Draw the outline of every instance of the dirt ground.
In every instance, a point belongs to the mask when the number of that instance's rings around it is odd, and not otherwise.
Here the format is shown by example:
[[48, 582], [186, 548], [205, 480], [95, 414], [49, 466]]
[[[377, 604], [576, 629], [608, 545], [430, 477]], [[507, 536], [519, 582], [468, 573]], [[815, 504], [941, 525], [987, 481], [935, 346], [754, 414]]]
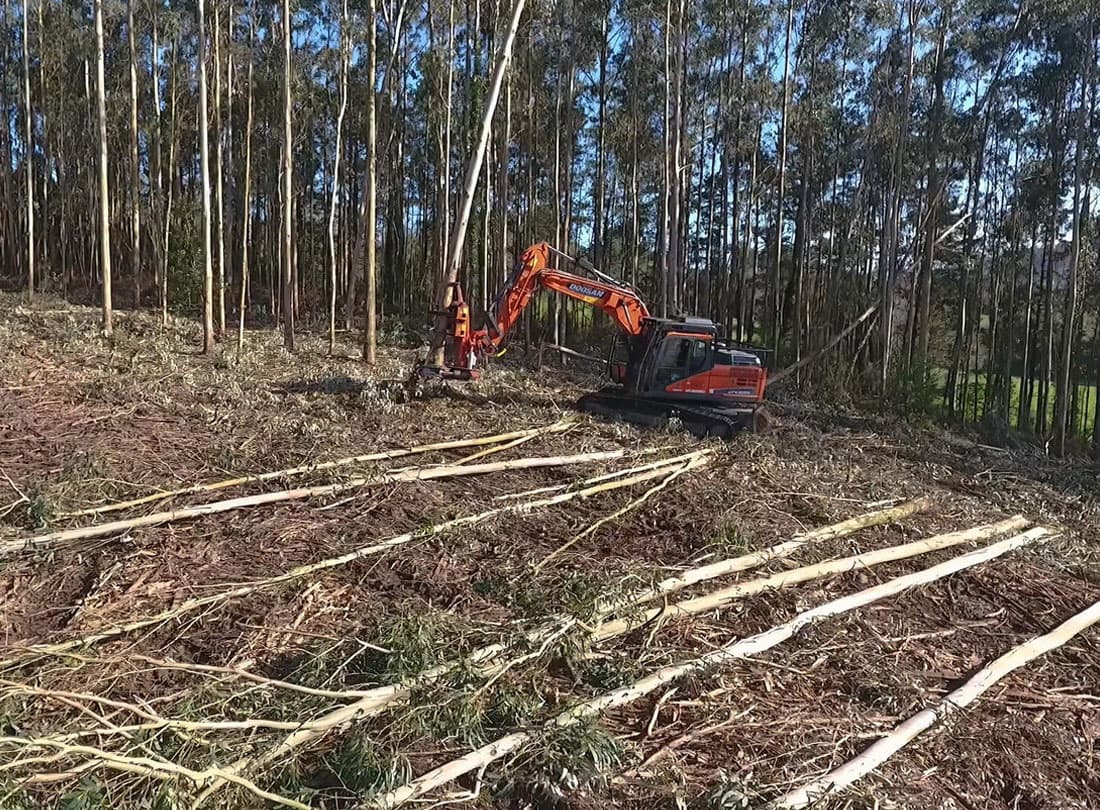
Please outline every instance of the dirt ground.
[[[487, 457], [486, 461], [623, 449], [623, 460], [381, 486], [145, 527], [0, 561], [0, 808], [184, 808], [201, 792], [193, 782], [92, 764], [86, 749], [23, 749], [11, 739], [57, 739], [199, 770], [268, 751], [282, 736], [275, 722], [293, 725], [333, 707], [333, 695], [394, 680], [505, 638], [563, 611], [581, 617], [597, 596], [703, 563], [773, 545], [801, 532], [911, 497], [931, 495], [934, 507], [904, 520], [814, 545], [745, 578], [1019, 515], [1061, 531], [1058, 538], [812, 627], [760, 657], [709, 670], [603, 716], [600, 722], [538, 737], [534, 745], [431, 797], [474, 807], [754, 808], [851, 757], [885, 731], [950, 691], [984, 663], [1100, 599], [1100, 477], [1095, 467], [981, 445], [972, 437], [796, 402], [777, 403], [775, 430], [723, 445], [576, 416], [577, 426]], [[273, 333], [250, 333], [240, 358], [231, 339], [212, 357], [197, 356], [194, 324], [122, 312], [112, 343], [98, 336], [95, 311], [46, 300], [29, 307], [0, 295], [0, 542], [95, 522], [64, 513], [155, 491], [370, 452], [552, 424], [593, 380], [574, 370], [495, 367], [479, 382], [408, 399], [401, 384], [415, 354], [393, 337], [373, 370], [354, 359], [354, 338], [342, 334], [336, 357], [327, 357], [324, 335], [305, 335], [298, 354], [285, 354]], [[955, 549], [764, 593], [721, 611], [651, 626], [602, 645], [567, 645], [514, 667], [487, 685], [469, 673], [415, 691], [407, 705], [348, 725], [250, 774], [264, 790], [316, 807], [347, 808], [517, 727], [535, 727], [565, 707], [789, 618], [801, 610], [961, 553]], [[1038, 810], [1100, 807], [1100, 631], [1093, 630], [1009, 677], [969, 710], [923, 736], [829, 806]], [[504, 504], [499, 496], [569, 483], [636, 462], [712, 447], [714, 460], [578, 540], [543, 567], [538, 562], [599, 520], [632, 503], [651, 483], [466, 526], [59, 655], [28, 655], [28, 645], [68, 641], [185, 604], [187, 600], [348, 552], [377, 540]], [[328, 482], [382, 469], [381, 464], [236, 487], [216, 498]], [[244, 723], [232, 729], [141, 728], [135, 705], [158, 717]], [[275, 806], [232, 785], [210, 797], [205, 807]], [[208, 493], [140, 506], [109, 517], [130, 517], [212, 499]], [[314, 690], [263, 689], [238, 677], [241, 670]], [[384, 466], [453, 462], [474, 450], [452, 450]]]

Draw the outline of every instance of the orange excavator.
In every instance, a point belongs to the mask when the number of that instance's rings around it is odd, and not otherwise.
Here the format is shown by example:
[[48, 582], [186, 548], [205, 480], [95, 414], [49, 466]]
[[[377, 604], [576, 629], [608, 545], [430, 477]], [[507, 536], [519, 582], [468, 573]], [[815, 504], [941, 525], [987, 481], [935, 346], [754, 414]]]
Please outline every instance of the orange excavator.
[[663, 426], [676, 418], [691, 434], [729, 438], [741, 428], [756, 429], [768, 375], [758, 351], [745, 351], [720, 338], [718, 325], [705, 318], [654, 318], [635, 289], [586, 265], [587, 276], [566, 272], [550, 267], [552, 254], [575, 261], [544, 242], [528, 247], [510, 281], [502, 289], [480, 327], [473, 328], [471, 310], [458, 283], [453, 286], [450, 306], [440, 313], [446, 320], [443, 366], [422, 366], [421, 375], [457, 380], [472, 380], [487, 357], [500, 354], [508, 337], [535, 294], [545, 288], [602, 310], [621, 328], [609, 355], [608, 370], [614, 385], [583, 396], [576, 404], [580, 410], [645, 425]]

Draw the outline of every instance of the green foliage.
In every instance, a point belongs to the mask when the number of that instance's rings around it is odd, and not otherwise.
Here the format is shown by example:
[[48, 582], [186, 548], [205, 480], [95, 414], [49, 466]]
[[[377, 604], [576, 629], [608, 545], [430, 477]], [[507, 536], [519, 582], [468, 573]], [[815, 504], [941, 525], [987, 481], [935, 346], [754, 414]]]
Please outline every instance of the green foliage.
[[408, 706], [400, 715], [394, 727], [397, 737], [416, 739], [427, 737], [438, 740], [456, 740], [471, 746], [481, 745], [499, 732], [512, 729], [532, 719], [541, 710], [542, 700], [535, 694], [504, 682], [494, 682], [491, 689], [485, 688], [485, 678], [471, 665], [463, 665], [436, 681], [414, 690], [408, 701]]
[[77, 785], [62, 796], [57, 805], [58, 810], [108, 810], [111, 806], [109, 800], [102, 784], [99, 780], [91, 776], [86, 776]]
[[168, 272], [167, 280], [169, 307], [174, 314], [195, 316], [201, 311], [204, 281], [201, 209], [196, 200], [186, 197], [174, 203], [169, 229]]
[[593, 658], [585, 658], [578, 667], [578, 674], [584, 683], [594, 691], [600, 693], [622, 688], [638, 680], [643, 670], [637, 658], [625, 653], [610, 653]]
[[696, 810], [750, 810], [761, 806], [758, 793], [739, 781], [728, 781], [723, 781], [699, 797], [691, 806]]
[[367, 662], [373, 662], [375, 670], [389, 680], [398, 680], [418, 674], [442, 661], [446, 650], [444, 646], [441, 629], [434, 617], [426, 614], [406, 614], [393, 619], [383, 626], [378, 633], [376, 644], [389, 652], [377, 653], [369, 658]]
[[373, 743], [364, 736], [353, 732], [345, 735], [335, 749], [323, 758], [324, 767], [339, 785], [359, 795], [367, 795], [388, 790], [406, 782], [414, 775], [407, 759], [394, 750]]
[[494, 577], [476, 581], [473, 585], [475, 592], [486, 598], [492, 599], [528, 617], [542, 617], [555, 613], [565, 612], [583, 621], [593, 619], [596, 605], [607, 593], [607, 578], [599, 577], [592, 572], [579, 571], [568, 573], [559, 580], [543, 580], [530, 577], [515, 581]]
[[751, 546], [749, 538], [745, 536], [738, 525], [731, 523], [722, 527], [710, 542], [709, 547], [721, 556], [726, 557], [736, 556], [747, 552]]
[[49, 527], [56, 518], [59, 511], [55, 502], [44, 492], [37, 490], [32, 490], [28, 495], [26, 510], [27, 519], [31, 526], [37, 529], [44, 529]]
[[541, 698], [536, 694], [516, 688], [505, 687], [494, 689], [492, 697], [486, 710], [486, 719], [488, 724], [496, 730], [511, 730], [526, 723], [539, 712], [543, 704]]
[[940, 391], [935, 368], [929, 361], [914, 360], [908, 363], [904, 358], [896, 358], [890, 365], [885, 388], [885, 404], [893, 412], [906, 418], [920, 417], [927, 418], [934, 416], [938, 411]]
[[41, 807], [27, 791], [13, 781], [9, 780], [5, 777], [0, 777], [0, 808], [7, 810], [37, 810]]
[[593, 721], [585, 721], [562, 727], [553, 726], [524, 765], [522, 778], [513, 778], [510, 789], [528, 797], [536, 807], [559, 807], [568, 794], [600, 785], [610, 773], [621, 767], [627, 755], [622, 742]]

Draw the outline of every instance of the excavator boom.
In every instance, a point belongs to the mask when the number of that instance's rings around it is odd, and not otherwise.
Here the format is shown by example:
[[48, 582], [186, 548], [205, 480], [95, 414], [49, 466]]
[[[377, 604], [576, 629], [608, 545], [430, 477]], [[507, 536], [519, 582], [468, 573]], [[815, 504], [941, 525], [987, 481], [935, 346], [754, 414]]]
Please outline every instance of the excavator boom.
[[470, 312], [459, 285], [453, 292], [451, 306], [446, 313], [448, 321], [445, 367], [434, 371], [440, 376], [452, 378], [470, 378], [479, 359], [499, 353], [534, 295], [541, 289], [553, 291], [603, 310], [626, 334], [634, 336], [641, 333], [650, 314], [638, 293], [628, 286], [593, 271], [592, 277], [565, 272], [549, 267], [551, 254], [556, 252], [549, 244], [542, 242], [531, 246], [522, 255], [517, 271], [498, 295], [481, 328], [472, 330]]

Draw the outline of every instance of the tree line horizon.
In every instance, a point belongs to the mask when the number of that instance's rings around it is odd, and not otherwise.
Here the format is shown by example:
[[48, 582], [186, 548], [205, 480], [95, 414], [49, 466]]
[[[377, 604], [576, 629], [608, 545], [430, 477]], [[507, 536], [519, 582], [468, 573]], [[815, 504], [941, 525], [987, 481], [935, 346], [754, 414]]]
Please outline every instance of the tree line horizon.
[[[785, 0], [573, 0], [515, 5], [497, 0], [183, 0], [4, 0], [0, 29], [0, 89], [7, 126], [0, 128], [0, 268], [17, 288], [100, 302], [106, 333], [116, 304], [200, 317], [205, 351], [250, 325], [281, 322], [288, 349], [302, 323], [328, 323], [331, 346], [338, 328], [363, 328], [364, 354], [372, 361], [379, 319], [426, 322], [441, 279], [456, 262], [470, 298], [486, 306], [527, 244], [545, 240], [638, 288], [656, 312], [709, 316], [735, 340], [768, 348], [777, 367], [804, 362], [791, 381], [805, 392], [1032, 435], [1058, 454], [1100, 452], [1100, 279], [1096, 234], [1100, 139], [1097, 2], [1074, 0], [1029, 4], [1007, 0]], [[550, 299], [532, 311], [526, 333], [585, 348], [602, 332], [589, 313]], [[492, 122], [478, 176], [466, 177], [488, 104]], [[491, 78], [505, 51], [513, 12], [521, 15], [497, 98]], [[455, 257], [450, 239], [468, 201], [469, 230]]]

